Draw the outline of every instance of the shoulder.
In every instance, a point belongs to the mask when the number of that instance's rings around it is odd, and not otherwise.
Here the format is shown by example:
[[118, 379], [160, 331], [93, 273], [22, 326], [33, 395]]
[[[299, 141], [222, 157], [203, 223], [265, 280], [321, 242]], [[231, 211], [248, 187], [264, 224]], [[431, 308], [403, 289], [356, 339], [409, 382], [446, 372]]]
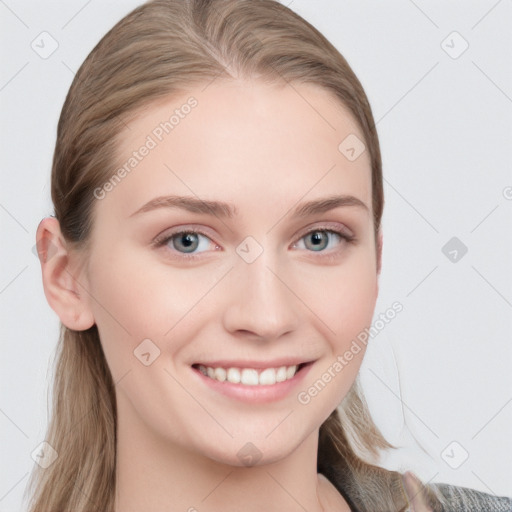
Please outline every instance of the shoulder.
[[442, 483], [433, 483], [424, 485], [420, 481], [412, 472], [408, 471], [402, 475], [404, 490], [412, 510], [422, 510], [436, 512], [512, 512], [512, 497], [497, 496], [487, 493], [464, 487]]
[[444, 511], [477, 512], [484, 511], [491, 512], [512, 512], [512, 498], [508, 497], [498, 496], [491, 494], [464, 487], [440, 483], [435, 484], [430, 484], [430, 486], [440, 493], [446, 503]]

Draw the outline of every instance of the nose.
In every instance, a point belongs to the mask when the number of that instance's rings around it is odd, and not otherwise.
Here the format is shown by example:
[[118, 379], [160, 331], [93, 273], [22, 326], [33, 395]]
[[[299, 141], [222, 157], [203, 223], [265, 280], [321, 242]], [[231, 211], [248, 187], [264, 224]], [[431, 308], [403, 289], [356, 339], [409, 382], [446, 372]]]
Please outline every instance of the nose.
[[264, 251], [254, 262], [248, 263], [240, 259], [231, 273], [228, 291], [229, 295], [223, 317], [224, 328], [235, 336], [242, 336], [262, 340], [274, 340], [289, 332], [294, 331], [298, 326], [300, 318], [298, 308], [298, 300], [287, 278], [286, 272], [280, 271], [274, 260], [266, 256], [268, 251]]

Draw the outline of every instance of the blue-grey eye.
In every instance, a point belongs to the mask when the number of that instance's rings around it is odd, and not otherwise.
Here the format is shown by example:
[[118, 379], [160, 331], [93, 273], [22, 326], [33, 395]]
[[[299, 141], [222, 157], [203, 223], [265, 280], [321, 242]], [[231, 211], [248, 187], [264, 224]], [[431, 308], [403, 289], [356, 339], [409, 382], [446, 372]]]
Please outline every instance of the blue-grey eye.
[[[304, 235], [303, 240], [306, 240], [305, 244], [306, 248], [311, 250], [315, 252], [322, 251], [328, 247], [330, 241], [332, 236], [336, 236], [338, 240], [345, 238], [339, 233], [334, 231], [316, 229]], [[310, 239], [311, 243], [307, 243]]]
[[211, 241], [207, 236], [193, 231], [182, 231], [170, 235], [161, 241], [161, 245], [167, 245], [179, 252], [187, 254], [190, 253], [203, 252], [203, 250], [208, 250]]

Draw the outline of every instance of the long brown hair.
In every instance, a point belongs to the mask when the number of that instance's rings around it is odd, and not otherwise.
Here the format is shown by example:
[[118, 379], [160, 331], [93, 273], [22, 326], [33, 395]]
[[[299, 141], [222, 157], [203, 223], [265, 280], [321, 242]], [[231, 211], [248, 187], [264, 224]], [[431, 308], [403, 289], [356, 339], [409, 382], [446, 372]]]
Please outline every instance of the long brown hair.
[[[138, 109], [158, 99], [186, 91], [191, 85], [204, 84], [216, 79], [256, 78], [271, 82], [311, 83], [330, 91], [351, 113], [362, 131], [371, 162], [372, 202], [376, 241], [384, 204], [380, 148], [371, 109], [363, 88], [345, 59], [327, 39], [304, 19], [275, 0], [153, 0], [135, 9], [115, 25], [92, 50], [77, 72], [64, 103], [58, 125], [51, 180], [52, 201], [63, 235], [70, 246], [85, 253], [94, 220], [94, 190], [110, 178], [117, 165], [115, 154], [118, 137], [127, 119], [137, 114]], [[116, 412], [115, 385], [104, 356], [96, 325], [85, 331], [73, 331], [61, 324], [61, 333], [57, 347], [52, 409], [46, 439], [59, 455], [56, 461], [46, 469], [35, 466], [25, 493], [32, 492], [29, 512], [69, 511], [80, 512], [94, 510], [110, 512], [114, 511], [116, 455]], [[400, 473], [383, 469], [369, 462], [383, 449], [391, 448], [372, 420], [356, 381], [338, 409], [333, 412], [320, 428], [317, 468], [332, 481], [354, 509], [362, 511], [404, 511], [408, 503], [402, 489]]]

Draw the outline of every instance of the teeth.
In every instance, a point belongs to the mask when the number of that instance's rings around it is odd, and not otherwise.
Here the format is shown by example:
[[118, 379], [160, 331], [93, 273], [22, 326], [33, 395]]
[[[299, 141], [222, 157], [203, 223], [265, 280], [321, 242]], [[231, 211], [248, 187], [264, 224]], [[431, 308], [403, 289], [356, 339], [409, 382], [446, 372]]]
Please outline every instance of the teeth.
[[271, 385], [275, 384], [276, 380], [276, 373], [274, 369], [271, 368], [263, 370], [259, 376], [259, 383], [262, 385]]
[[240, 383], [241, 377], [239, 369], [235, 368], [229, 368], [227, 372], [227, 380], [232, 383]]
[[254, 386], [259, 384], [259, 380], [258, 373], [255, 369], [243, 369], [241, 375], [241, 383], [246, 385], [250, 385]]
[[215, 368], [199, 365], [199, 370], [205, 375], [215, 380], [222, 382], [227, 381], [232, 383], [250, 386], [263, 385], [271, 385], [288, 380], [294, 377], [297, 371], [297, 365], [288, 366], [282, 366], [278, 368], [269, 368], [261, 370], [246, 368], [241, 369], [232, 367], [227, 369], [219, 367]]
[[278, 369], [276, 373], [276, 381], [278, 382], [282, 382], [286, 380], [287, 376], [287, 368], [284, 366], [283, 366], [279, 368]]
[[[216, 380], [221, 381], [221, 382], [226, 380], [226, 371], [222, 368], [215, 368], [214, 373], [214, 377]], [[207, 373], [211, 373], [209, 372], [208, 371], [208, 367], [207, 369]]]
[[297, 366], [286, 367], [286, 380], [290, 379], [295, 375], [297, 368]]

